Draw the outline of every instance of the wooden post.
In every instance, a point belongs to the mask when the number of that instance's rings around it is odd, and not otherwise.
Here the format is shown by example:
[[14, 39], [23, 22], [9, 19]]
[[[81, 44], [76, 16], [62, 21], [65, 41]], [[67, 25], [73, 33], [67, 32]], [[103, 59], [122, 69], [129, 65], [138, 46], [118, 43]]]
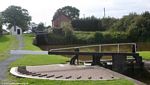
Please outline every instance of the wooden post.
[[134, 43], [132, 46], [132, 53], [136, 53], [136, 45]]
[[120, 52], [120, 48], [119, 44], [117, 44], [117, 48], [118, 54]]
[[113, 62], [112, 68], [113, 70], [118, 72], [123, 73], [127, 68], [126, 59], [127, 57], [123, 55], [113, 55], [112, 58], [112, 64]]
[[91, 65], [100, 65], [100, 60], [101, 56], [97, 54], [94, 54], [93, 56], [93, 60]]
[[75, 60], [77, 60], [77, 65], [79, 65], [79, 58], [78, 60], [79, 56], [79, 48], [75, 48], [74, 50], [75, 52], [74, 53], [75, 55], [71, 58], [70, 63], [70, 65], [75, 65]]
[[79, 54], [78, 54], [80, 50], [78, 49], [80, 48], [75, 48], [76, 57], [77, 61], [77, 65], [79, 65]]
[[99, 52], [103, 52], [102, 51], [101, 47], [103, 46], [99, 45]]

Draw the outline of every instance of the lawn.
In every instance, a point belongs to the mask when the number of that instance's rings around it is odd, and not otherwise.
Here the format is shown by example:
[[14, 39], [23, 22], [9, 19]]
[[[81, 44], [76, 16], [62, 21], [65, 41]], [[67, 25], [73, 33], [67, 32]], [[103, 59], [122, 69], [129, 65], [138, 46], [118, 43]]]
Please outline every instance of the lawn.
[[25, 56], [21, 58], [14, 62], [10, 65], [11, 67], [16, 66], [21, 66], [34, 65], [38, 65], [53, 64], [60, 64], [58, 63], [62, 64], [66, 63], [66, 61], [70, 60], [66, 57], [65, 57], [58, 55], [25, 55]]
[[11, 49], [15, 49], [17, 47], [16, 43], [18, 43], [15, 38], [15, 36], [7, 35], [2, 35], [4, 36], [0, 36], [0, 61], [2, 61], [9, 57], [9, 52]]
[[40, 50], [40, 48], [32, 44], [33, 43], [34, 35], [32, 34], [25, 34], [24, 37], [24, 50]]
[[140, 56], [142, 56], [144, 60], [150, 60], [150, 51], [140, 51], [139, 54], [140, 52]]
[[[60, 55], [24, 55], [23, 57], [14, 62], [9, 66], [13, 67], [11, 66], [17, 66], [32, 65], [38, 65], [51, 64], [66, 63], [66, 61], [70, 60], [66, 57], [64, 57]], [[24, 44], [24, 48], [22, 49], [27, 50], [34, 50], [32, 51], [40, 50], [40, 48], [32, 44], [34, 36], [31, 34], [27, 34], [29, 35], [24, 35], [24, 42], [25, 40]]]

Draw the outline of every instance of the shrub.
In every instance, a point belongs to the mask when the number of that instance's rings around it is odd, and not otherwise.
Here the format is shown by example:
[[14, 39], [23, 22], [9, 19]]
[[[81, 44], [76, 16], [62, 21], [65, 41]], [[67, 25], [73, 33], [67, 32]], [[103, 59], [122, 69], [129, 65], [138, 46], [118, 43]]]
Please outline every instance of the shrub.
[[94, 35], [95, 44], [96, 43], [102, 43], [103, 41], [103, 34], [99, 32], [95, 32]]

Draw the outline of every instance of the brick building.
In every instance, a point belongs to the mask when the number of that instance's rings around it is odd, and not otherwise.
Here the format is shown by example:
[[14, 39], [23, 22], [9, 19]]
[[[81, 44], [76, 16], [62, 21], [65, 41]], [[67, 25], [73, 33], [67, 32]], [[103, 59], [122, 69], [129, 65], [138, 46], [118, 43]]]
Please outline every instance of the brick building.
[[53, 18], [52, 23], [52, 27], [57, 28], [61, 28], [66, 24], [71, 24], [71, 19], [67, 16], [62, 13], [60, 13], [57, 17]]

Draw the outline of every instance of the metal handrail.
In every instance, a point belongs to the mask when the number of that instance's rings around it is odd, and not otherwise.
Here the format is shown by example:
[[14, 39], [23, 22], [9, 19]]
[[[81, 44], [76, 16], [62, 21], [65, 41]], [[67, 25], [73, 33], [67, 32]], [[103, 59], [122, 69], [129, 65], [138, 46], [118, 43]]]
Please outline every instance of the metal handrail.
[[134, 45], [134, 49], [136, 53], [136, 43], [117, 43], [115, 44], [103, 44], [93, 45], [81, 46], [73, 47], [61, 48], [55, 49], [51, 49], [48, 51], [53, 51], [66, 50], [78, 48], [83, 48], [92, 47], [99, 46], [99, 52], [103, 51], [102, 50], [102, 46], [115, 46], [116, 44], [117, 48], [117, 52], [120, 52], [120, 45]]

